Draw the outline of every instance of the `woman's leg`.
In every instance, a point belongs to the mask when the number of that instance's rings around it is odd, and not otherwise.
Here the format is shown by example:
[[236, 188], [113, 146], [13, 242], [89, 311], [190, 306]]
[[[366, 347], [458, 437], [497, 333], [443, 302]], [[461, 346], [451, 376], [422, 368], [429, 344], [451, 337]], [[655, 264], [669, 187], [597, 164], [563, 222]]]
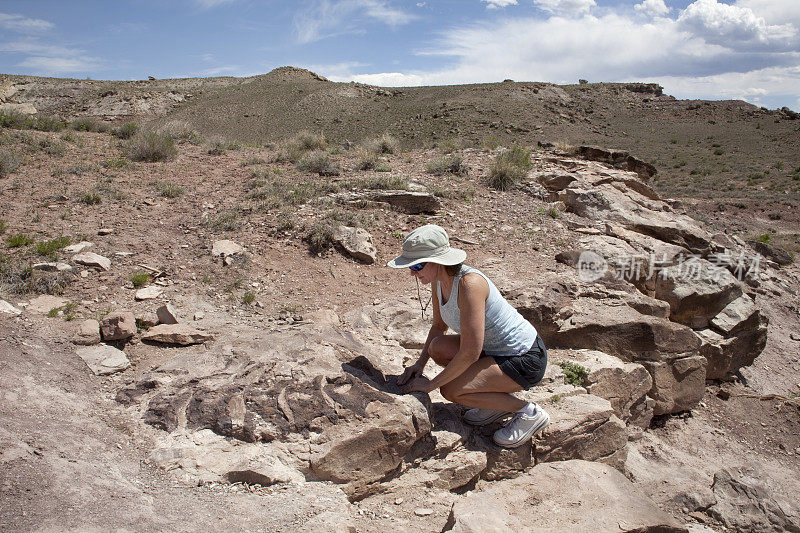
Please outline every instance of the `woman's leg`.
[[460, 347], [460, 335], [441, 335], [434, 338], [431, 342], [428, 348], [428, 354], [438, 365], [443, 367], [447, 365], [457, 353]]
[[470, 366], [465, 372], [452, 381], [444, 385], [440, 390], [443, 396], [452, 402], [471, 407], [509, 412], [514, 412], [525, 407], [526, 402], [511, 395], [510, 393], [520, 391], [524, 388], [503, 372], [492, 357], [487, 356], [481, 358]]

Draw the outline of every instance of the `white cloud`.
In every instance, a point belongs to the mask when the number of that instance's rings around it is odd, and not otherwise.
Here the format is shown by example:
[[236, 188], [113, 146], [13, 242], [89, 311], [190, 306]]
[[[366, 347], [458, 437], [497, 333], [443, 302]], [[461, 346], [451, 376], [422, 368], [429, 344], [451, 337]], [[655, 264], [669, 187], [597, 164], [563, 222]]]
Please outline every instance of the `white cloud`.
[[95, 70], [99, 67], [99, 60], [95, 58], [83, 56], [67, 57], [55, 57], [31, 56], [18, 64], [18, 66], [29, 68], [40, 74], [50, 75], [51, 74], [61, 74], [75, 72], [83, 72]]
[[682, 11], [677, 19], [682, 28], [702, 38], [707, 42], [730, 47], [737, 47], [742, 43], [751, 45], [756, 43], [769, 46], [789, 46], [799, 32], [790, 24], [768, 25], [763, 17], [757, 16], [751, 9], [720, 3], [715, 0], [696, 0]]
[[209, 9], [217, 7], [226, 4], [232, 3], [237, 0], [193, 0], [196, 5], [202, 9]]
[[653, 17], [665, 16], [670, 12], [670, 8], [665, 5], [664, 0], [644, 0], [642, 3], [634, 5], [634, 10], [648, 16]]
[[43, 32], [51, 29], [55, 26], [50, 22], [40, 19], [28, 18], [18, 14], [14, 14], [0, 13], [0, 27], [8, 30], [26, 33], [30, 33]]
[[533, 0], [534, 5], [543, 10], [551, 13], [565, 15], [579, 15], [588, 13], [591, 8], [596, 6], [595, 0]]
[[795, 28], [800, 28], [800, 10], [796, 0], [736, 0], [735, 5], [739, 7], [749, 9], [759, 17], [763, 17], [768, 24], [784, 24], [789, 23], [793, 24]]
[[386, 0], [316, 0], [309, 8], [298, 13], [294, 19], [295, 32], [298, 40], [301, 44], [308, 43], [336, 35], [364, 32], [363, 27], [367, 22], [378, 22], [392, 27], [407, 24], [416, 18], [415, 16], [388, 6]]
[[201, 76], [212, 76], [212, 77], [224, 75], [228, 75], [233, 76], [242, 71], [242, 67], [238, 65], [227, 65], [225, 66], [220, 66], [202, 70], [200, 73]]
[[511, 5], [516, 5], [518, 4], [517, 0], [480, 0], [487, 3], [486, 9], [493, 9], [505, 7]]

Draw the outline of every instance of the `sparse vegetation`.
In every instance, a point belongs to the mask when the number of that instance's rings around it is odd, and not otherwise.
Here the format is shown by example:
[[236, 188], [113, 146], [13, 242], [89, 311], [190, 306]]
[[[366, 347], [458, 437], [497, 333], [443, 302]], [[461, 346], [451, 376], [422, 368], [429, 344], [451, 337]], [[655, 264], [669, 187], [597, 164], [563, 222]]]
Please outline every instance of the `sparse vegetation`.
[[101, 133], [109, 131], [108, 125], [103, 123], [92, 117], [79, 117], [69, 123], [69, 127], [76, 131], [93, 132], [97, 132]]
[[481, 142], [481, 148], [485, 151], [491, 151], [496, 149], [502, 145], [502, 141], [499, 137], [495, 136], [491, 136], [484, 138]]
[[220, 156], [225, 154], [227, 151], [228, 144], [221, 136], [215, 136], [208, 140], [208, 144], [207, 153], [210, 155]]
[[375, 168], [378, 162], [378, 155], [373, 151], [367, 150], [362, 148], [358, 151], [354, 168], [356, 170], [371, 170]]
[[771, 244], [771, 236], [768, 232], [763, 234], [759, 235], [756, 240], [759, 242], [766, 244]]
[[136, 123], [132, 122], [126, 122], [113, 130], [112, 134], [117, 138], [125, 140], [129, 139], [135, 135], [139, 131], [139, 127]]
[[221, 211], [215, 216], [208, 219], [206, 223], [207, 227], [215, 231], [233, 231], [239, 228], [239, 209], [234, 208]]
[[79, 198], [81, 202], [87, 205], [93, 205], [100, 204], [102, 200], [100, 194], [95, 191], [90, 190], [82, 193]]
[[338, 169], [336, 169], [327, 153], [321, 150], [315, 150], [302, 156], [295, 165], [297, 169], [304, 172], [312, 172], [322, 174], [331, 174], [338, 173]]
[[4, 178], [15, 171], [19, 167], [20, 163], [18, 158], [12, 151], [4, 149], [0, 149], [0, 178]]
[[185, 190], [184, 188], [170, 181], [160, 180], [154, 183], [154, 186], [160, 195], [165, 198], [176, 198], [184, 194]]
[[64, 236], [62, 236], [51, 240], [38, 242], [36, 244], [36, 250], [39, 255], [44, 256], [49, 256], [54, 253], [54, 252], [63, 248], [71, 243], [71, 238]]
[[255, 302], [256, 297], [254, 293], [250, 291], [246, 291], [243, 296], [242, 301], [244, 304], [249, 305]]
[[306, 130], [302, 130], [284, 142], [281, 152], [276, 159], [277, 161], [286, 160], [296, 162], [306, 153], [312, 151], [324, 151], [327, 147], [327, 141], [324, 135], [320, 133], [314, 133]]
[[186, 143], [199, 144], [201, 140], [199, 133], [193, 128], [191, 124], [186, 121], [176, 120], [168, 121], [155, 132], [162, 137], [166, 137], [177, 143]]
[[141, 271], [134, 271], [129, 276], [129, 280], [133, 285], [134, 288], [139, 288], [145, 285], [150, 282], [152, 276], [149, 272]]
[[263, 158], [256, 156], [254, 156], [244, 160], [240, 163], [240, 167], [245, 167], [249, 166], [266, 164], [268, 162]]
[[6, 244], [8, 248], [17, 248], [30, 245], [34, 242], [34, 239], [22, 233], [9, 236], [6, 240]]
[[312, 253], [321, 253], [331, 247], [334, 241], [335, 228], [331, 219], [324, 219], [313, 224], [305, 238]]
[[368, 141], [365, 145], [367, 150], [377, 154], [397, 154], [400, 150], [400, 143], [395, 137], [388, 133], [385, 133], [378, 138]]
[[530, 159], [530, 151], [518, 145], [514, 145], [513, 147], [500, 153], [495, 159], [490, 168], [488, 180], [488, 185], [493, 188], [500, 190], [509, 190], [515, 187], [518, 182], [523, 178], [532, 167]]
[[560, 361], [556, 363], [562, 368], [565, 375], [565, 382], [575, 386], [583, 386], [587, 378], [589, 373], [588, 369], [572, 361]]
[[142, 132], [137, 134], [126, 142], [124, 149], [126, 156], [133, 161], [155, 162], [168, 160], [173, 158], [177, 153], [172, 137], [155, 132]]
[[39, 115], [28, 115], [17, 112], [4, 111], [0, 113], [0, 127], [14, 129], [24, 129], [42, 131], [58, 131], [62, 130], [66, 127], [66, 123], [58, 118]]
[[436, 175], [442, 175], [446, 173], [450, 173], [459, 176], [465, 176], [468, 172], [468, 168], [463, 161], [463, 157], [459, 154], [455, 154], [450, 156], [439, 158], [431, 161], [426, 164], [426, 171], [431, 174]]
[[101, 161], [100, 165], [104, 168], [124, 168], [130, 166], [130, 161], [124, 158], [112, 157]]
[[373, 176], [355, 179], [348, 182], [347, 186], [354, 189], [387, 190], [408, 190], [409, 184], [407, 179], [398, 175], [391, 175], [389, 176]]

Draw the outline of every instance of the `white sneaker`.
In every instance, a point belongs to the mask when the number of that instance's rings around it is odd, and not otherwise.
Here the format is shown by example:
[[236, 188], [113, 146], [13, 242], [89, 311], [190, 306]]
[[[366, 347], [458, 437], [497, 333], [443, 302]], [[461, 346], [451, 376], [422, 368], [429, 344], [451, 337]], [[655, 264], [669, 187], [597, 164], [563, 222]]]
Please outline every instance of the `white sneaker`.
[[463, 417], [464, 421], [472, 425], [481, 426], [487, 425], [499, 419], [511, 414], [511, 413], [504, 411], [476, 408], [468, 409]]
[[530, 415], [520, 412], [515, 413], [514, 417], [507, 422], [504, 427], [496, 431], [493, 436], [493, 440], [497, 445], [510, 448], [514, 448], [523, 444], [535, 434], [544, 429], [549, 423], [550, 418], [547, 412], [537, 405], [534, 414]]

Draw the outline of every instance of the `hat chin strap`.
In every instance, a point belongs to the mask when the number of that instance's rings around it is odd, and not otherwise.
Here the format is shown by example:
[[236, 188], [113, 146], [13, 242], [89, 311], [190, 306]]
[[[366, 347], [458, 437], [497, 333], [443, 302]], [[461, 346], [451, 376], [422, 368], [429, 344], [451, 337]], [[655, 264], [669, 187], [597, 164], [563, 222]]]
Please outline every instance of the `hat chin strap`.
[[419, 284], [419, 280], [417, 276], [414, 276], [416, 283], [417, 287], [418, 299], [421, 310], [421, 317], [424, 321], [425, 317], [425, 313], [428, 307], [432, 300], [433, 289], [431, 289], [431, 294], [429, 298], [427, 303], [423, 306], [421, 297], [421, 293]]

